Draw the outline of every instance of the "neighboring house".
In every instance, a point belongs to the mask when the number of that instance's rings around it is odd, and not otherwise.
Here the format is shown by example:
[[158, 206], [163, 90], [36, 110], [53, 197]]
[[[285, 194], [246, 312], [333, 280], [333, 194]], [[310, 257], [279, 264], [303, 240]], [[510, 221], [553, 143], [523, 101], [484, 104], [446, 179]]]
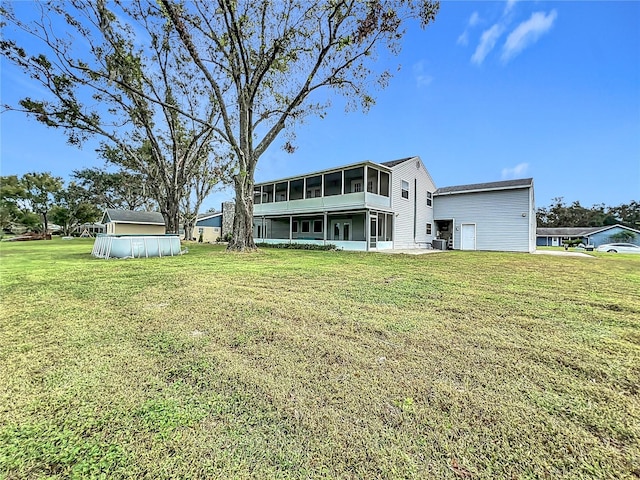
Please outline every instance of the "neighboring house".
[[446, 187], [437, 189], [434, 195], [434, 220], [439, 237], [447, 240], [449, 248], [464, 250], [486, 250], [531, 252], [535, 251], [536, 221], [533, 178], [511, 180]]
[[[565, 241], [571, 241], [580, 240], [583, 244], [597, 247], [603, 244], [622, 241], [635, 244], [640, 246], [640, 231], [618, 224], [617, 225], [594, 227], [569, 227], [555, 228], [541, 227], [537, 228], [537, 238], [536, 242], [537, 246], [562, 246]], [[624, 234], [626, 231], [628, 239], [620, 240], [620, 234]]]
[[211, 213], [199, 214], [194, 226], [193, 235], [196, 240], [200, 241], [200, 237], [202, 234], [202, 242], [209, 243], [214, 243], [217, 239], [222, 237], [222, 220], [223, 212], [217, 212], [215, 213]]
[[100, 223], [105, 224], [106, 234], [119, 235], [163, 235], [166, 233], [164, 217], [160, 212], [146, 212], [123, 210], [107, 209], [104, 214]]
[[[465, 186], [436, 190], [435, 183], [420, 158], [415, 156], [389, 162], [377, 163], [369, 161], [254, 185], [254, 230], [255, 242], [276, 243], [290, 243], [333, 244], [346, 250], [359, 250], [363, 251], [430, 247], [436, 238], [450, 239], [449, 248], [520, 251], [533, 251], [535, 247], [535, 212], [532, 179], [482, 184], [481, 188], [469, 189]], [[474, 242], [460, 241], [461, 227], [467, 241], [473, 233]], [[474, 202], [482, 203], [479, 209]]]
[[82, 236], [94, 236], [100, 233], [105, 233], [105, 225], [98, 223], [86, 223], [79, 225], [74, 228], [73, 233]]

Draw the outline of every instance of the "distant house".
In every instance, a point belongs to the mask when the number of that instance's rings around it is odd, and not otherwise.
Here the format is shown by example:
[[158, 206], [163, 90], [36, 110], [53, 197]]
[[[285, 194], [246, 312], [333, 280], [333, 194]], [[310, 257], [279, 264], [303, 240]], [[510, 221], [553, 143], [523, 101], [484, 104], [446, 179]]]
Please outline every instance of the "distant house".
[[603, 244], [621, 241], [620, 235], [626, 233], [628, 238], [623, 241], [635, 244], [640, 246], [640, 231], [623, 225], [617, 224], [617, 225], [594, 227], [561, 227], [555, 228], [541, 227], [537, 228], [537, 233], [536, 246], [562, 246], [565, 241], [572, 241], [579, 240], [586, 245], [590, 244], [596, 247]]
[[100, 223], [105, 224], [106, 234], [127, 235], [162, 235], [166, 233], [165, 223], [163, 215], [158, 212], [145, 212], [125, 210], [107, 209], [104, 214]]
[[440, 247], [469, 250], [494, 250], [531, 252], [535, 250], [535, 210], [532, 178], [526, 179], [442, 188], [438, 189], [420, 157], [415, 156], [382, 163], [366, 161], [341, 167], [256, 184], [254, 188], [254, 207], [253, 232], [255, 242], [281, 243], [332, 244], [346, 250], [376, 251], [398, 249]]
[[194, 226], [193, 235], [194, 238], [199, 241], [202, 235], [202, 242], [209, 243], [214, 243], [217, 239], [222, 237], [222, 224], [223, 212], [217, 212], [213, 213], [199, 214]]

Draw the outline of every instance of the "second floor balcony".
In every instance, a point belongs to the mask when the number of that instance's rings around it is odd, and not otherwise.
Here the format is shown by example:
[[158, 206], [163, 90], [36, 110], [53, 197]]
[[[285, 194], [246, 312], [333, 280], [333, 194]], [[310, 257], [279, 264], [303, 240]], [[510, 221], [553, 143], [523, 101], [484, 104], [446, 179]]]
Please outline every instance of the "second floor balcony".
[[257, 184], [254, 189], [254, 215], [295, 214], [316, 211], [326, 211], [357, 208], [390, 208], [390, 172], [375, 164], [366, 163], [342, 169], [272, 182]]

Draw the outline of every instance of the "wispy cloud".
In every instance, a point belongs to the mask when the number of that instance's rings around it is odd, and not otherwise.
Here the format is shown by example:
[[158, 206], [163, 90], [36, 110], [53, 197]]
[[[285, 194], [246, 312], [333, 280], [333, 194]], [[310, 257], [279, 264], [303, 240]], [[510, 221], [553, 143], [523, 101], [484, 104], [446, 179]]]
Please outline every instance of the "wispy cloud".
[[468, 31], [470, 27], [474, 27], [476, 25], [481, 21], [479, 13], [476, 11], [474, 11], [469, 19], [466, 27], [462, 34], [461, 33], [457, 40], [457, 44], [465, 46], [468, 45], [468, 35], [469, 37]]
[[519, 178], [526, 174], [527, 170], [528, 172], [529, 164], [527, 163], [521, 163], [512, 168], [506, 168], [502, 169], [502, 178], [503, 180]]
[[503, 15], [505, 15], [509, 14], [515, 5], [515, 4], [517, 0], [507, 0], [504, 11], [503, 10]]
[[425, 68], [424, 61], [419, 61], [418, 63], [414, 64], [412, 68], [417, 87], [421, 88], [429, 86], [432, 82], [434, 78], [433, 76], [426, 73]]
[[529, 19], [519, 24], [508, 36], [503, 48], [501, 57], [502, 61], [507, 62], [514, 57], [519, 54], [522, 50], [536, 42], [540, 37], [551, 29], [557, 17], [557, 10], [553, 10], [547, 14], [543, 12], [534, 12]]
[[502, 34], [505, 28], [500, 24], [494, 24], [492, 27], [484, 31], [481, 36], [480, 42], [471, 58], [472, 62], [478, 65], [482, 64], [485, 58], [495, 46], [498, 39]]

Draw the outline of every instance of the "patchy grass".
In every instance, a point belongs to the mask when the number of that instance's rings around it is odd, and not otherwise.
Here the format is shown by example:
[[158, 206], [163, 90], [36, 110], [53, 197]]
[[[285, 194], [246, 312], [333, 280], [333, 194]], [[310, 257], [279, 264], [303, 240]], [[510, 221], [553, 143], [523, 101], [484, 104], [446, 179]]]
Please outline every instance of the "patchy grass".
[[161, 259], [101, 260], [90, 258], [91, 240], [1, 244], [0, 381], [0, 478], [466, 478], [638, 478], [640, 474], [640, 257], [596, 254], [594, 259], [474, 252], [450, 252], [419, 256], [266, 249], [251, 255], [228, 254], [219, 246], [190, 244], [188, 256]]

